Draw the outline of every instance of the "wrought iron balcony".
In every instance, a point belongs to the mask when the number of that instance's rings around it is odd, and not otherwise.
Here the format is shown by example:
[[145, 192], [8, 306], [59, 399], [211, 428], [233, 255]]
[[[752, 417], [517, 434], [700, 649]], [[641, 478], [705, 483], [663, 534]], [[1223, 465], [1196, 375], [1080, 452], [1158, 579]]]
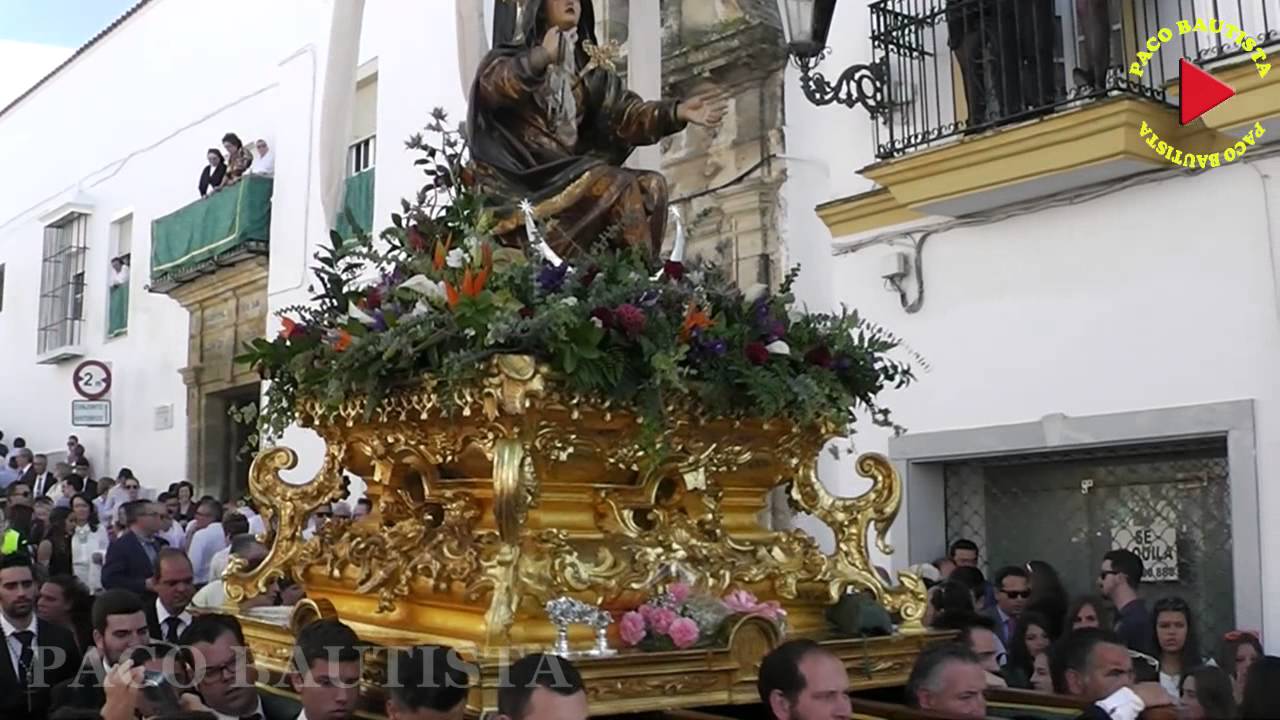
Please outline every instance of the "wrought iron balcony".
[[[872, 42], [876, 68], [881, 75], [883, 104], [876, 108], [875, 140], [877, 157], [887, 159], [958, 136], [978, 134], [999, 126], [1037, 118], [1111, 96], [1129, 95], [1169, 104], [1165, 89], [1177, 80], [1179, 60], [1184, 57], [1203, 66], [1242, 58], [1280, 42], [1280, 0], [879, 0], [871, 4]], [[1164, 27], [1173, 34], [1138, 76], [1129, 72], [1137, 54]], [[1180, 32], [1180, 19], [1193, 28], [1199, 19], [1218, 32]]]

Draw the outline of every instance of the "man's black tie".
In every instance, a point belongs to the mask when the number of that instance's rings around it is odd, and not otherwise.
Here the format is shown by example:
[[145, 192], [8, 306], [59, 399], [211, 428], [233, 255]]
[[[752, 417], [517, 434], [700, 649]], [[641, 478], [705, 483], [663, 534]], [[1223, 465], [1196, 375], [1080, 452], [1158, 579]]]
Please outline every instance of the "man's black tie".
[[32, 646], [35, 637], [33, 631], [26, 630], [14, 632], [13, 636], [20, 642], [21, 648], [18, 660], [18, 681], [20, 685], [25, 686], [32, 675], [34, 655], [34, 650]]
[[165, 641], [173, 644], [177, 644], [179, 640], [179, 627], [181, 620], [176, 617], [168, 617], [164, 622], [166, 628], [164, 638]]

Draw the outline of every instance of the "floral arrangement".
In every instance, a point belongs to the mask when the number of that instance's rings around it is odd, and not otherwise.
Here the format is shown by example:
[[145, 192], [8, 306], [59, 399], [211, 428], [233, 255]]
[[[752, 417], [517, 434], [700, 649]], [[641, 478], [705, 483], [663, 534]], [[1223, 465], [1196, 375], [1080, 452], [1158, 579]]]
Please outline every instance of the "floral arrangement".
[[780, 625], [784, 624], [786, 613], [777, 602], [761, 602], [752, 594], [743, 590], [734, 590], [720, 600], [710, 596], [693, 594], [689, 585], [676, 582], [660, 595], [642, 605], [636, 610], [625, 613], [619, 622], [619, 635], [624, 645], [649, 650], [684, 649], [704, 645], [714, 644], [725, 639], [723, 635], [729, 626], [729, 620], [749, 616], [758, 616]]
[[[903, 387], [913, 379], [910, 366], [887, 355], [900, 344], [891, 334], [865, 321], [856, 312], [812, 313], [797, 310], [792, 290], [798, 271], [788, 273], [776, 295], [762, 290], [745, 294], [722, 272], [709, 264], [668, 261], [659, 267], [642, 251], [610, 247], [608, 234], [592, 249], [561, 261], [540, 241], [523, 251], [499, 246], [491, 234], [490, 203], [469, 182], [465, 145], [457, 131], [446, 129], [444, 113], [438, 110], [427, 129], [442, 139], [436, 146], [415, 135], [407, 146], [420, 152], [428, 183], [379, 236], [345, 241], [333, 233], [330, 245], [317, 255], [312, 303], [283, 309], [279, 337], [253, 340], [237, 360], [254, 366], [270, 382], [261, 416], [264, 433], [274, 438], [294, 421], [299, 400], [312, 398], [333, 407], [362, 394], [370, 414], [388, 394], [431, 378], [443, 394], [473, 382], [491, 356], [501, 353], [527, 354], [550, 366], [570, 391], [632, 405], [649, 427], [661, 422], [666, 400], [676, 394], [690, 395], [709, 415], [787, 417], [799, 423], [829, 423], [851, 432], [856, 412], [865, 412], [876, 424], [895, 427], [876, 397], [887, 387]], [[531, 238], [539, 235], [541, 226], [530, 217]]]

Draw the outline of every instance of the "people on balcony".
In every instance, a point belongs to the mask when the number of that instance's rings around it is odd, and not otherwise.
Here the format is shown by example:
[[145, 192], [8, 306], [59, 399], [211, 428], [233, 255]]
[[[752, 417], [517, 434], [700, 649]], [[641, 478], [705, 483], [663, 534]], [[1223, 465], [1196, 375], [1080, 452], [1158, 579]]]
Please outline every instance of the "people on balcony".
[[1031, 112], [1048, 110], [1057, 98], [1056, 70], [1053, 57], [1055, 24], [1053, 0], [948, 0], [946, 12], [948, 43], [960, 67], [968, 114], [966, 125], [973, 128], [1007, 120], [1026, 118]]
[[206, 153], [208, 164], [203, 168], [199, 183], [199, 189], [201, 197], [206, 197], [215, 192], [223, 183], [227, 169], [223, 153], [215, 148], [210, 148]]
[[253, 162], [252, 156], [235, 133], [227, 133], [222, 139], [223, 146], [227, 153], [227, 169], [222, 187], [233, 185], [250, 170]]
[[269, 146], [265, 139], [258, 139], [255, 144], [255, 148], [258, 154], [258, 158], [253, 163], [250, 170], [250, 174], [261, 175], [269, 177], [274, 175], [274, 167], [275, 161], [274, 152]]

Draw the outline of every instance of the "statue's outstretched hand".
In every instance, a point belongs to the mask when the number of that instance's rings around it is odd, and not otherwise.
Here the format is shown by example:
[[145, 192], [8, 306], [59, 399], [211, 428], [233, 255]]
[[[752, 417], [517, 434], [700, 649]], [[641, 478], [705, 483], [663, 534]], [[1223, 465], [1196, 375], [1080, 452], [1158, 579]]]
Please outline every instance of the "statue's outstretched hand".
[[728, 109], [728, 98], [723, 95], [717, 93], [696, 95], [681, 102], [677, 109], [677, 115], [683, 121], [704, 127], [713, 128], [720, 125]]

